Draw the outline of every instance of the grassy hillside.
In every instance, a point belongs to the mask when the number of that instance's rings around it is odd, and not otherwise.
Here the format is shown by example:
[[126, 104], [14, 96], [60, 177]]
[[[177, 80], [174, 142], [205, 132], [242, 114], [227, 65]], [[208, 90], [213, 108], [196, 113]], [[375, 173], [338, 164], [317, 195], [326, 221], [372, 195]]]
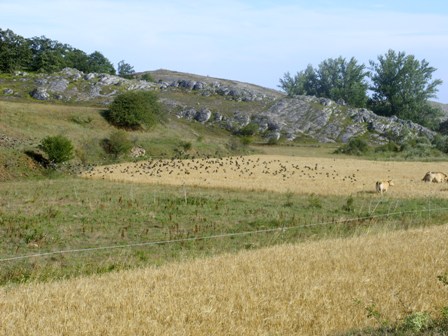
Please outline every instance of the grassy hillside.
[[[71, 164], [103, 164], [112, 162], [116, 159], [106, 154], [101, 145], [101, 141], [109, 136], [116, 129], [107, 123], [102, 114], [105, 110], [97, 107], [75, 106], [58, 104], [8, 102], [0, 101], [0, 154], [3, 163], [0, 167], [0, 181], [22, 176], [37, 175], [42, 172], [36, 164], [24, 152], [39, 152], [37, 146], [44, 137], [62, 134], [69, 138], [75, 146], [76, 155]], [[198, 123], [193, 123], [173, 117], [168, 117], [166, 121], [150, 130], [127, 132], [134, 145], [143, 147], [146, 151], [148, 157], [173, 157], [185, 151], [184, 144], [189, 142], [188, 154], [200, 156], [211, 155], [228, 155], [232, 153], [241, 153], [249, 151], [241, 145], [238, 140], [222, 129], [210, 127], [205, 127]], [[125, 156], [118, 159], [123, 161], [130, 160], [130, 156]]]

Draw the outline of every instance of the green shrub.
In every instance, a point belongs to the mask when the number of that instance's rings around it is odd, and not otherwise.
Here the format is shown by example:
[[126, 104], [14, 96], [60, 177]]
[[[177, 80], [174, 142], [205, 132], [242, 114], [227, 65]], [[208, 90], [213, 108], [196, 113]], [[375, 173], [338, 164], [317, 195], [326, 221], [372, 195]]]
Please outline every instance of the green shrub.
[[117, 157], [129, 151], [132, 147], [132, 143], [129, 138], [126, 132], [121, 130], [116, 130], [111, 133], [109, 139], [104, 139], [102, 144], [105, 151], [109, 154], [111, 154]]
[[401, 147], [399, 145], [392, 141], [389, 141], [389, 142], [383, 145], [379, 146], [375, 148], [375, 152], [380, 153], [389, 152], [393, 152], [395, 153], [400, 151], [401, 149]]
[[431, 141], [434, 147], [442, 152], [447, 153], [448, 153], [448, 137], [440, 134], [436, 134], [432, 141]]
[[251, 136], [255, 135], [258, 131], [258, 125], [254, 123], [250, 123], [238, 131], [238, 135], [245, 136]]
[[338, 148], [335, 152], [341, 154], [339, 153], [354, 155], [361, 155], [367, 153], [370, 149], [370, 147], [368, 143], [364, 139], [358, 138], [351, 138], [348, 143]]
[[143, 91], [129, 91], [117, 96], [111, 104], [109, 110], [106, 114], [106, 119], [112, 124], [121, 127], [133, 129], [137, 129], [144, 126], [148, 127], [152, 127], [160, 121], [161, 113], [161, 108], [158, 102], [157, 97], [153, 92]]
[[279, 139], [275, 137], [270, 137], [267, 142], [268, 145], [272, 145], [273, 146], [278, 144], [279, 143]]
[[247, 146], [251, 144], [252, 142], [253, 144], [253, 137], [251, 136], [242, 136], [240, 139], [241, 143], [245, 146]]
[[439, 151], [433, 146], [428, 138], [424, 137], [409, 137], [402, 145], [402, 150], [405, 154], [405, 158], [426, 157], [432, 157], [430, 156], [440, 155], [440, 151]]
[[152, 77], [150, 73], [144, 73], [141, 77], [141, 79], [146, 81], [149, 82], [154, 82], [154, 78]]
[[420, 332], [429, 328], [429, 327], [432, 322], [430, 315], [426, 312], [416, 312], [407, 316], [404, 321], [403, 326], [402, 326], [404, 330], [408, 330], [414, 332]]
[[53, 163], [60, 163], [65, 162], [73, 158], [74, 154], [74, 148], [70, 140], [65, 137], [61, 135], [56, 136], [48, 136], [42, 140], [39, 146], [48, 156], [48, 160]]

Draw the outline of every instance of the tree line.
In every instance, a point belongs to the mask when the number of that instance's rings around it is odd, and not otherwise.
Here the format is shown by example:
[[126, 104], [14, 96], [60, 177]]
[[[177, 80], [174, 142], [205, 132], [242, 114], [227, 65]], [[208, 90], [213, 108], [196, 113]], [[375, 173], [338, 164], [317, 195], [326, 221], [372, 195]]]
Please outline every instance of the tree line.
[[[432, 76], [436, 69], [425, 60], [419, 61], [412, 55], [390, 50], [384, 55], [379, 55], [376, 61], [369, 61], [370, 68], [360, 63], [353, 57], [349, 60], [342, 57], [326, 59], [315, 68], [311, 65], [293, 75], [288, 72], [281, 78], [279, 87], [290, 96], [301, 95], [311, 95], [328, 98], [337, 101], [343, 101], [352, 107], [367, 107], [377, 114], [387, 116], [396, 116], [402, 119], [410, 120], [433, 129], [438, 127], [441, 111], [429, 103], [429, 99], [436, 97], [437, 87], [443, 83], [440, 79], [433, 80]], [[81, 50], [43, 36], [39, 37], [25, 38], [8, 29], [4, 30], [0, 29], [0, 73], [12, 73], [16, 71], [24, 71], [50, 73], [59, 71], [67, 67], [77, 69], [85, 73], [103, 73], [125, 77], [131, 77], [134, 72], [133, 67], [124, 61], [119, 62], [116, 70], [111, 62], [99, 51], [88, 54]]]
[[323, 61], [315, 68], [311, 65], [298, 72], [293, 76], [288, 72], [281, 78], [279, 87], [285, 91], [289, 96], [302, 95], [313, 95], [319, 97], [323, 97], [342, 102], [354, 107], [367, 107], [377, 114], [385, 116], [396, 116], [402, 119], [410, 120], [433, 129], [438, 127], [441, 111], [429, 102], [429, 99], [436, 97], [437, 87], [442, 84], [442, 80], [438, 79], [432, 80], [432, 76], [436, 69], [425, 60], [418, 61], [413, 55], [408, 55], [404, 52], [397, 52], [393, 50], [389, 50], [383, 55], [378, 56], [377, 60], [369, 60], [369, 68], [360, 63], [353, 57], [349, 60], [342, 57], [334, 59], [330, 58]]
[[4, 30], [0, 29], [0, 72], [5, 73], [12, 73], [16, 71], [24, 71], [48, 73], [56, 72], [68, 67], [77, 69], [86, 73], [104, 73], [114, 75], [126, 76], [132, 74], [134, 71], [133, 67], [124, 61], [119, 62], [116, 70], [111, 62], [99, 51], [95, 51], [89, 54], [79, 49], [73, 47], [67, 44], [52, 40], [44, 36], [39, 37], [25, 38], [16, 34], [10, 29]]

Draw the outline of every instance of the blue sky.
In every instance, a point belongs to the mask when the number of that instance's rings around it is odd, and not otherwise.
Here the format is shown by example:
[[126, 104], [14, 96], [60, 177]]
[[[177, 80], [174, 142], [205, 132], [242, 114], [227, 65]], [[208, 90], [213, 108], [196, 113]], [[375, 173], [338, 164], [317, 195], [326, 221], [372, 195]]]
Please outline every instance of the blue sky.
[[278, 0], [230, 0], [222, 1], [200, 0], [147, 1], [141, 0], [44, 0], [38, 1], [28, 0], [0, 1], [0, 29], [9, 29], [24, 37], [44, 36], [90, 53], [98, 50], [115, 65], [122, 60], [132, 65], [136, 71], [155, 70], [161, 68], [247, 82], [278, 89], [279, 79], [287, 72], [294, 74], [310, 64], [316, 67], [325, 59], [338, 57], [355, 58], [366, 65], [391, 49], [413, 55], [419, 60], [426, 59], [432, 67], [438, 68], [433, 77], [444, 81], [438, 92], [438, 101], [448, 104], [448, 5], [446, 0], [431, 0], [423, 1], [401, 0], [364, 1], [358, 0], [327, 1], [323, 0], [306, 1]]

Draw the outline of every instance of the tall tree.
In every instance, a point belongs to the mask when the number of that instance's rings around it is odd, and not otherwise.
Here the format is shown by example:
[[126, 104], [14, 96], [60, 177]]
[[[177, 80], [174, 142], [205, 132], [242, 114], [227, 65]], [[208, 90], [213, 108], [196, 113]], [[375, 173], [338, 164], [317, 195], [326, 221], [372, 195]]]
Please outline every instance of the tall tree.
[[72, 68], [78, 69], [80, 71], [84, 72], [88, 72], [89, 66], [89, 58], [87, 54], [83, 51], [78, 49], [72, 49], [67, 53], [66, 58], [66, 66]]
[[359, 65], [353, 56], [348, 62], [344, 57], [339, 57], [335, 59], [327, 59], [320, 64], [316, 72], [319, 79], [319, 92], [321, 96], [336, 100], [342, 99], [348, 104], [353, 106], [362, 107], [366, 105], [367, 99], [367, 91], [368, 85], [365, 80], [367, 73], [363, 64]]
[[313, 95], [318, 96], [318, 80], [317, 75], [312, 65], [308, 65], [306, 69], [299, 72], [292, 78], [289, 72], [285, 73], [283, 78], [280, 79], [280, 83], [279, 87], [283, 89], [287, 94], [288, 96], [301, 95]]
[[24, 38], [16, 34], [12, 31], [8, 29], [6, 30], [0, 30], [0, 72], [13, 72], [17, 70], [27, 70], [27, 66], [31, 60], [31, 52], [28, 41]]
[[58, 71], [65, 67], [64, 55], [68, 47], [57, 41], [52, 40], [44, 36], [39, 37], [33, 37], [30, 41], [30, 48], [33, 54], [31, 66], [31, 70], [35, 71], [46, 72], [53, 72]]
[[430, 66], [426, 60], [419, 61], [412, 55], [407, 55], [403, 52], [397, 52], [390, 50], [384, 55], [378, 56], [377, 62], [370, 60], [372, 85], [371, 88], [373, 94], [370, 101], [370, 106], [374, 112], [381, 115], [390, 116], [394, 115], [401, 118], [411, 120], [426, 126], [433, 127], [434, 120], [440, 111], [429, 105], [429, 98], [436, 98], [437, 87], [442, 84], [442, 80], [438, 79], [432, 80], [432, 76], [436, 69]]
[[99, 52], [95, 51], [88, 56], [88, 72], [93, 72], [110, 74], [115, 75], [115, 69], [110, 61], [103, 55]]
[[319, 64], [316, 70], [309, 64], [305, 70], [299, 72], [293, 77], [287, 72], [280, 81], [280, 86], [289, 96], [298, 95], [313, 95], [319, 97], [324, 97], [336, 100], [342, 99], [348, 104], [353, 106], [362, 107], [366, 105], [367, 99], [367, 90], [368, 86], [365, 80], [367, 73], [364, 65], [359, 65], [354, 57], [348, 61], [344, 58], [340, 57], [336, 59], [328, 59]]
[[130, 77], [134, 72], [135, 72], [133, 67], [129, 64], [123, 60], [119, 62], [117, 66], [117, 75], [126, 78]]

